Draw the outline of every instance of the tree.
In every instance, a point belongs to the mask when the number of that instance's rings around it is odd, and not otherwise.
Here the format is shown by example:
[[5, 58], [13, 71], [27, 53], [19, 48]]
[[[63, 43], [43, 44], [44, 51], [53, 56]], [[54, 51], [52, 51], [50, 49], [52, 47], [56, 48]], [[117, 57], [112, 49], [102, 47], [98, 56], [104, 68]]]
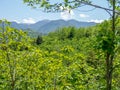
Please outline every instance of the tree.
[[[116, 42], [116, 34], [115, 36], [116, 30], [115, 30], [116, 28], [115, 21], [117, 17], [120, 13], [119, 12], [119, 8], [120, 10], [119, 5], [120, 4], [119, 0], [107, 0], [109, 4], [110, 2], [111, 6], [112, 7], [108, 8], [103, 7], [96, 5], [92, 4], [91, 0], [65, 0], [62, 2], [57, 3], [59, 2], [57, 2], [53, 4], [53, 3], [51, 4], [50, 0], [34, 0], [36, 1], [30, 0], [24, 0], [24, 2], [28, 4], [30, 6], [35, 7], [40, 6], [47, 12], [55, 12], [67, 10], [71, 11], [69, 10], [80, 7], [82, 5], [88, 5], [98, 8], [102, 9], [109, 13], [111, 17], [111, 30], [108, 36], [111, 36], [106, 38], [108, 39], [102, 40], [102, 45], [101, 49], [103, 50], [106, 60], [105, 58], [106, 64], [106, 88], [107, 90], [111, 90], [112, 89], [111, 85], [112, 87], [112, 79], [113, 67], [114, 67], [113, 63], [116, 51], [114, 50], [117, 48], [116, 45], [117, 47]], [[109, 48], [106, 47], [110, 46], [109, 47]]]
[[1, 57], [0, 62], [1, 63], [0, 66], [1, 68], [0, 73], [3, 73], [0, 76], [0, 80], [1, 86], [0, 84], [0, 89], [13, 90], [14, 90], [20, 87], [20, 85], [18, 85], [19, 80], [21, 80], [21, 74], [23, 73], [17, 73], [22, 69], [21, 64], [21, 62], [24, 62], [21, 60], [25, 60], [20, 58], [25, 56], [23, 55], [27, 56], [25, 55], [26, 54], [22, 55], [24, 51], [22, 50], [23, 51], [19, 50], [26, 45], [28, 48], [29, 46], [29, 44], [27, 44], [29, 40], [28, 39], [25, 32], [24, 32], [20, 30], [14, 29], [16, 28], [11, 28], [10, 26], [10, 22], [9, 22], [6, 20], [0, 20], [0, 26], [2, 23], [2, 26], [0, 28], [0, 59]]
[[36, 44], [39, 45], [43, 42], [43, 40], [41, 36], [38, 36], [36, 40]]
[[69, 30], [68, 38], [70, 39], [74, 38], [75, 34], [75, 28], [74, 27], [70, 27], [70, 32]]

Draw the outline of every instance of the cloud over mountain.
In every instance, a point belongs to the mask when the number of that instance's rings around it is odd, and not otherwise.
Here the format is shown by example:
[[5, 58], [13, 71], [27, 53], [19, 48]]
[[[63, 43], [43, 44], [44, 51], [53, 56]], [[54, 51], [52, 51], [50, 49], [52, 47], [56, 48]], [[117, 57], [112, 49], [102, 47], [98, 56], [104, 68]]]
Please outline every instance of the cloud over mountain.
[[105, 20], [101, 20], [95, 19], [96, 20], [93, 19], [91, 20], [87, 21], [89, 22], [91, 22], [100, 23], [104, 21]]
[[23, 19], [22, 22], [23, 23], [31, 24], [36, 23], [35, 19], [31, 18], [27, 18], [29, 19]]
[[79, 18], [85, 18], [89, 17], [89, 15], [83, 14], [78, 15], [81, 17]]
[[65, 20], [68, 20], [73, 18], [74, 14], [74, 13], [71, 9], [70, 11], [68, 10], [63, 11], [65, 12], [61, 12], [61, 18]]

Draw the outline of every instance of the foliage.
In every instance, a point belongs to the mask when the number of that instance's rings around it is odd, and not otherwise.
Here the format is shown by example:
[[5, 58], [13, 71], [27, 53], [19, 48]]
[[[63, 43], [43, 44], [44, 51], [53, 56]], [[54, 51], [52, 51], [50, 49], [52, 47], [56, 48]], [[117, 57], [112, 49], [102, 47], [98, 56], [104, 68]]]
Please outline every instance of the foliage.
[[[104, 39], [109, 41], [108, 37], [109, 38], [111, 34], [109, 34], [109, 24], [107, 21], [99, 25], [97, 25], [93, 27], [86, 28], [82, 28], [78, 29], [73, 27], [65, 27], [57, 30], [57, 31], [49, 33], [49, 34], [42, 37], [43, 41], [40, 45], [37, 45], [30, 43], [34, 41], [34, 39], [27, 36], [25, 32], [11, 28], [9, 23], [6, 21], [1, 21], [2, 25], [3, 24], [0, 28], [0, 74], [0, 89], [3, 90], [94, 90], [99, 90], [97, 89], [104, 90], [105, 88], [105, 63], [104, 58], [105, 60], [104, 53], [101, 51], [107, 49], [97, 49], [104, 46], [103, 43], [102, 45]], [[120, 88], [119, 82], [120, 76], [120, 72], [119, 68], [120, 64], [119, 57], [120, 59], [120, 54], [118, 53], [117, 53], [114, 64], [115, 64], [115, 68], [114, 66], [115, 71], [113, 74], [113, 90], [119, 90]], [[119, 34], [117, 37], [117, 40], [120, 40]], [[98, 44], [100, 44], [100, 47], [98, 47]]]

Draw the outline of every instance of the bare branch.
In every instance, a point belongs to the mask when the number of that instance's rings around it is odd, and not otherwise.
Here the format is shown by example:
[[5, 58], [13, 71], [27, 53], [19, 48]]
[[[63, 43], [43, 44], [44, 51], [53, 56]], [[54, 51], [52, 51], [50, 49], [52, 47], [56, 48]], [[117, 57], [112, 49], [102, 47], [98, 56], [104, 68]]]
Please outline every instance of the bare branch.
[[[83, 4], [91, 6], [102, 9], [108, 12], [109, 12], [109, 13], [111, 16], [110, 12], [112, 12], [114, 10], [107, 8], [96, 5], [92, 4], [93, 3], [82, 2]], [[120, 15], [120, 12], [116, 11], [114, 12], [119, 15]]]

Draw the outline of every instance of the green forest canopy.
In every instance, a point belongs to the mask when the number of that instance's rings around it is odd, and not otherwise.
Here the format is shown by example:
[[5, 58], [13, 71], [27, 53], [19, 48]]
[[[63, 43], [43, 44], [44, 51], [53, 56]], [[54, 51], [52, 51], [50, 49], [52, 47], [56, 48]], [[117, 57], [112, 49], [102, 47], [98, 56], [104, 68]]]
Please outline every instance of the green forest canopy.
[[[52, 32], [45, 36], [42, 36], [42, 43], [38, 45], [36, 44], [35, 39], [28, 37], [25, 32], [10, 27], [6, 21], [6, 23], [5, 27], [1, 27], [0, 30], [0, 43], [1, 41], [0, 48], [0, 68], [1, 66], [0, 73], [1, 73], [0, 78], [0, 89], [3, 90], [12, 90], [16, 89], [21, 90], [46, 90], [44, 89], [53, 90], [65, 90], [97, 90], [98, 88], [101, 90], [106, 88], [105, 71], [105, 59], [103, 50], [101, 49], [103, 40], [107, 40], [107, 39], [109, 35], [110, 21], [106, 21], [93, 27], [83, 28], [67, 27], [61, 28], [54, 32]], [[117, 53], [115, 58], [114, 65], [113, 79], [112, 84], [113, 82], [112, 89], [115, 90], [119, 90], [120, 88], [120, 62], [119, 57], [120, 59], [120, 54], [118, 53]], [[120, 38], [120, 33], [118, 28], [117, 35], [117, 39], [119, 42]]]

